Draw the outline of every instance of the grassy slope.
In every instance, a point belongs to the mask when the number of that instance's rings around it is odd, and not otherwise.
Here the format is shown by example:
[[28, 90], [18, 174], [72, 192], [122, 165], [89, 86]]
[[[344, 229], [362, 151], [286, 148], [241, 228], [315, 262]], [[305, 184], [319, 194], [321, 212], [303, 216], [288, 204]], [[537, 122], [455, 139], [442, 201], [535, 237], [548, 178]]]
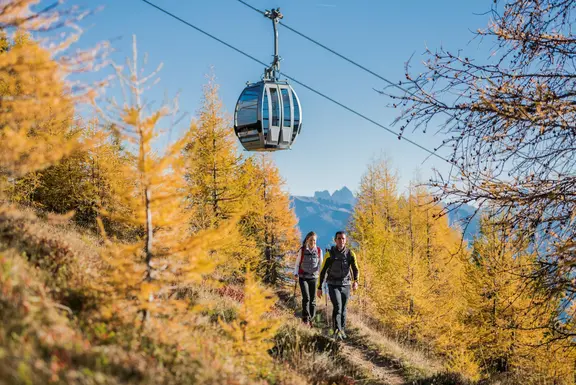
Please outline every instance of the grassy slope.
[[219, 290], [194, 288], [187, 294], [198, 303], [211, 302], [211, 306], [195, 316], [191, 333], [195, 343], [191, 349], [180, 351], [168, 343], [150, 338], [135, 343], [134, 332], [129, 325], [116, 322], [112, 324], [100, 318], [98, 310], [102, 300], [94, 286], [102, 265], [98, 251], [98, 241], [91, 235], [81, 233], [69, 225], [53, 223], [47, 218], [38, 218], [35, 214], [14, 208], [0, 207], [0, 384], [36, 384], [59, 383], [90, 384], [177, 384], [184, 383], [239, 384], [271, 383], [286, 384], [344, 384], [459, 383], [451, 377], [442, 376], [440, 365], [428, 359], [420, 352], [400, 346], [363, 322], [359, 316], [351, 315], [351, 338], [345, 343], [335, 343], [326, 333], [322, 320], [316, 329], [303, 328], [294, 316], [297, 305], [285, 292], [279, 291], [280, 300], [275, 316], [282, 318], [283, 324], [275, 339], [275, 346], [271, 353], [275, 359], [272, 370], [263, 375], [233, 356], [230, 341], [221, 333], [217, 319], [231, 320], [235, 318], [239, 288], [229, 287]]

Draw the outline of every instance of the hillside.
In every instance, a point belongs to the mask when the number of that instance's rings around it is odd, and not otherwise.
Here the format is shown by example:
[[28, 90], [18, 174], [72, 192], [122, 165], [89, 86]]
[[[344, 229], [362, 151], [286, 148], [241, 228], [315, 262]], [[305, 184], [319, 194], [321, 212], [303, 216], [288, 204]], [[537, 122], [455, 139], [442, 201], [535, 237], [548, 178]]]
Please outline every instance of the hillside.
[[328, 308], [322, 302], [315, 329], [304, 328], [297, 319], [298, 299], [293, 297], [291, 288], [280, 289], [274, 315], [282, 324], [274, 339], [274, 346], [270, 351], [274, 364], [268, 373], [257, 370], [237, 357], [229, 340], [220, 329], [220, 322], [230, 322], [237, 317], [242, 301], [241, 288], [230, 286], [212, 289], [199, 286], [187, 289], [190, 303], [203, 304], [201, 313], [191, 313], [189, 331], [196, 342], [190, 346], [171, 342], [168, 336], [148, 336], [144, 339], [124, 321], [112, 316], [105, 316], [106, 301], [98, 284], [104, 264], [99, 255], [100, 241], [91, 234], [83, 232], [57, 218], [39, 218], [32, 212], [0, 207], [0, 384], [170, 384], [191, 383], [214, 384], [247, 384], [264, 383], [287, 384], [376, 384], [437, 383], [442, 378], [448, 380], [456, 377], [442, 373], [441, 364], [425, 357], [422, 351], [404, 347], [385, 336], [387, 332], [374, 323], [370, 325], [358, 307], [359, 303], [352, 302], [350, 339], [343, 343], [336, 343], [330, 338], [325, 321]]

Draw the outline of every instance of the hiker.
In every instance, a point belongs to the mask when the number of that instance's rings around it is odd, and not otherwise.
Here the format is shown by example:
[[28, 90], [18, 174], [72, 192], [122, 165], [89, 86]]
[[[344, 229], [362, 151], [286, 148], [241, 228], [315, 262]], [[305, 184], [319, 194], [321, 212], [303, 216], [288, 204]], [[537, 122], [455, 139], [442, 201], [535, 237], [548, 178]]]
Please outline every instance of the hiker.
[[319, 275], [320, 267], [322, 264], [323, 256], [322, 249], [316, 245], [317, 240], [317, 236], [315, 232], [311, 231], [306, 236], [300, 249], [299, 249], [294, 271], [295, 278], [298, 279], [302, 294], [302, 320], [306, 325], [313, 326], [312, 322], [315, 316], [316, 308], [316, 299], [314, 293], [314, 289]]
[[347, 302], [350, 296], [350, 287], [352, 283], [352, 290], [356, 290], [358, 286], [359, 271], [355, 254], [346, 245], [347, 237], [345, 231], [338, 231], [335, 235], [336, 246], [333, 246], [326, 254], [321, 270], [317, 288], [317, 297], [322, 298], [322, 285], [326, 277], [329, 295], [333, 308], [332, 316], [334, 336], [337, 339], [346, 339], [345, 329], [346, 325], [346, 310]]

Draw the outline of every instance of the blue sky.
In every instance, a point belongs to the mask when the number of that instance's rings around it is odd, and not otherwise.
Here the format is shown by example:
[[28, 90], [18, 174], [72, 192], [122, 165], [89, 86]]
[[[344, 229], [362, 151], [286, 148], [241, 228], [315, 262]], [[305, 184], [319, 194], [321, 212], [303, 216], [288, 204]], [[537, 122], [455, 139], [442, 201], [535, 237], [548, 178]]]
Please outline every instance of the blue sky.
[[[464, 48], [468, 56], [483, 59], [488, 56], [489, 41], [480, 48], [471, 31], [487, 26], [490, 1], [439, 0], [388, 1], [378, 0], [245, 0], [258, 9], [281, 8], [286, 24], [393, 81], [403, 80], [405, 63], [412, 55], [415, 63], [420, 62], [426, 46], [433, 49], [442, 46], [452, 49]], [[161, 81], [145, 97], [160, 104], [165, 98], [179, 94], [180, 111], [189, 114], [175, 129], [175, 134], [183, 132], [199, 107], [206, 76], [213, 65], [225, 109], [231, 116], [237, 99], [247, 81], [258, 81], [263, 71], [262, 66], [158, 11], [140, 0], [70, 0], [66, 3], [92, 9], [102, 5], [103, 9], [80, 23], [85, 31], [79, 45], [85, 47], [109, 39], [115, 50], [111, 57], [117, 62], [123, 62], [131, 53], [132, 34], [137, 35], [139, 51], [148, 53], [149, 71], [162, 62]], [[448, 165], [423, 151], [303, 88], [293, 85], [301, 101], [304, 121], [302, 131], [291, 150], [276, 152], [273, 156], [291, 195], [310, 195], [319, 190], [335, 191], [345, 185], [356, 193], [362, 175], [372, 159], [387, 156], [399, 173], [401, 190], [418, 174], [422, 179], [429, 179], [433, 168], [447, 171]], [[281, 69], [289, 75], [386, 126], [390, 126], [398, 111], [388, 107], [390, 100], [374, 91], [385, 86], [384, 82], [342, 60], [280, 26], [280, 43]], [[272, 22], [235, 0], [150, 0], [158, 5], [266, 63], [270, 62], [273, 52]], [[431, 149], [443, 140], [441, 135], [406, 132], [407, 137]], [[400, 127], [390, 127], [397, 132]]]

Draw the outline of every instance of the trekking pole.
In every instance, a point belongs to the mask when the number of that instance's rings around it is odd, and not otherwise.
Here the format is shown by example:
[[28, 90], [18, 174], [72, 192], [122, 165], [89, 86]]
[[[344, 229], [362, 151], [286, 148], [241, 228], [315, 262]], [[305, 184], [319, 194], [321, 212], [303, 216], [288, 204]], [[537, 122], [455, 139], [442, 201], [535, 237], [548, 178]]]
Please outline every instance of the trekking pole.
[[297, 306], [297, 302], [296, 293], [297, 289], [298, 281], [299, 280], [295, 279], [293, 291], [293, 293], [291, 297], [291, 304], [295, 309]]
[[327, 327], [329, 331], [331, 326], [331, 325], [329, 317], [328, 306], [328, 295], [325, 295], [325, 312]]

